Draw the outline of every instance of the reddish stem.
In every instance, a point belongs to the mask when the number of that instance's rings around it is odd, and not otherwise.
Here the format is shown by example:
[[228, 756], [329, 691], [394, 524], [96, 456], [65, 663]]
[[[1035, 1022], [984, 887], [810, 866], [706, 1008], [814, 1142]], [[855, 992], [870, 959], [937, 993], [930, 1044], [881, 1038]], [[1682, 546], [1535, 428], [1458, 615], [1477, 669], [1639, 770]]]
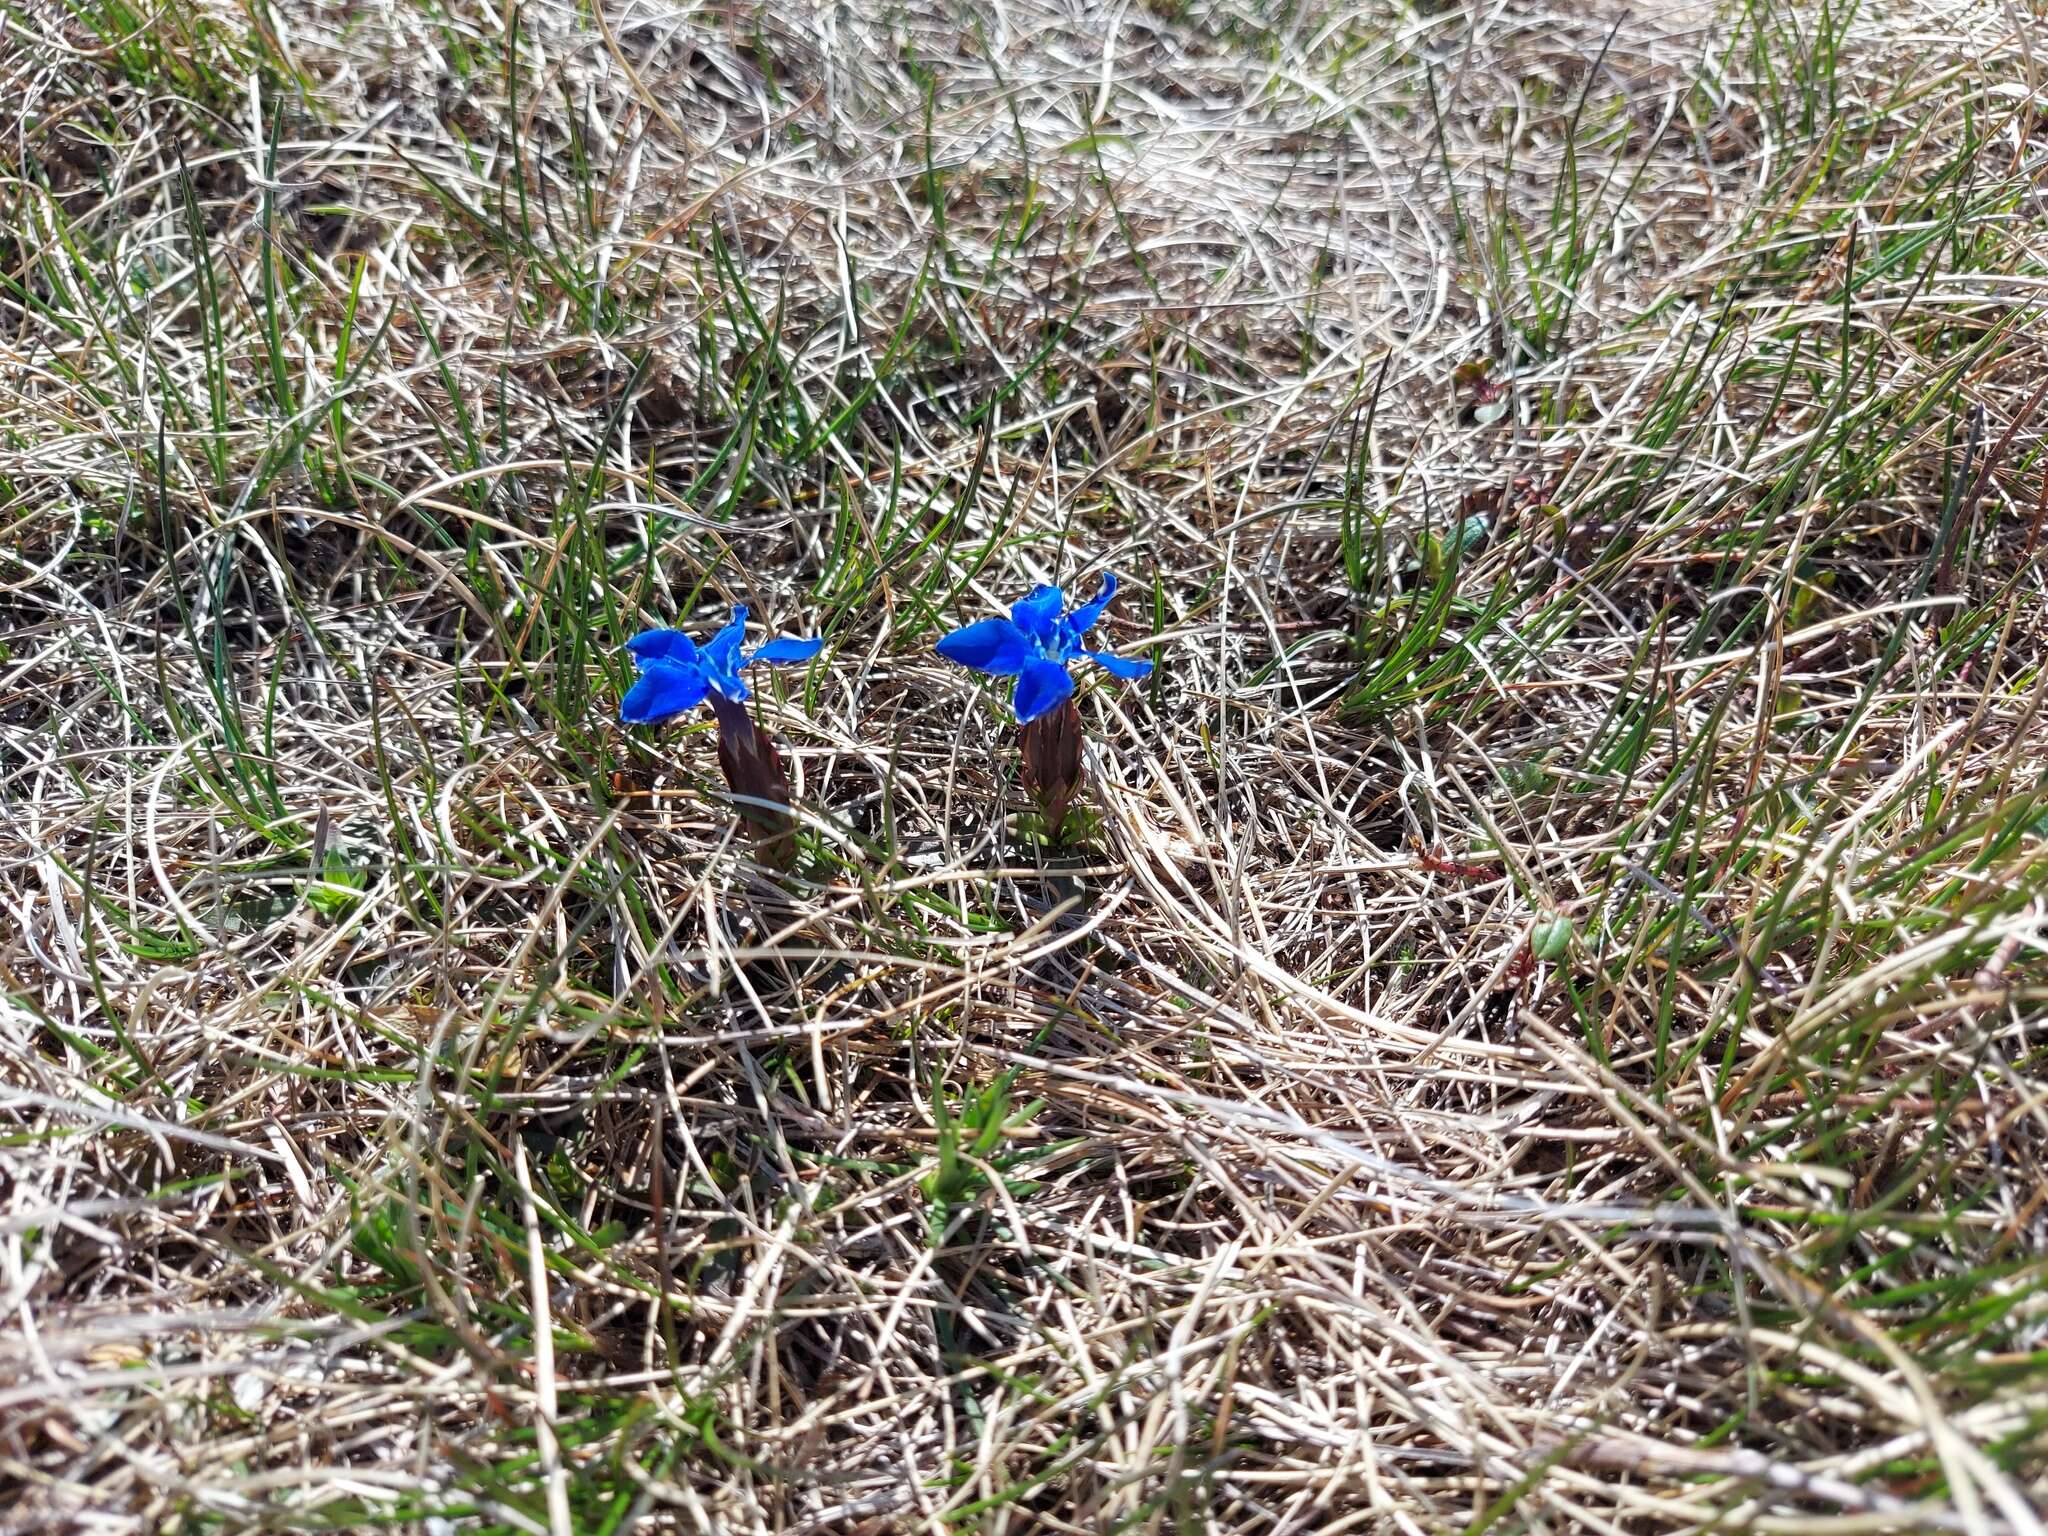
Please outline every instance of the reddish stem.
[[1079, 792], [1083, 778], [1082, 757], [1082, 722], [1076, 705], [1070, 697], [1062, 706], [1022, 726], [1023, 781], [1043, 814], [1048, 840], [1058, 842], [1067, 812]]
[[718, 758], [727, 783], [737, 798], [736, 807], [752, 834], [757, 858], [764, 864], [783, 871], [792, 867], [795, 859], [794, 818], [788, 811], [792, 795], [786, 770], [771, 736], [757, 726], [745, 707], [714, 692], [708, 697], [718, 721]]

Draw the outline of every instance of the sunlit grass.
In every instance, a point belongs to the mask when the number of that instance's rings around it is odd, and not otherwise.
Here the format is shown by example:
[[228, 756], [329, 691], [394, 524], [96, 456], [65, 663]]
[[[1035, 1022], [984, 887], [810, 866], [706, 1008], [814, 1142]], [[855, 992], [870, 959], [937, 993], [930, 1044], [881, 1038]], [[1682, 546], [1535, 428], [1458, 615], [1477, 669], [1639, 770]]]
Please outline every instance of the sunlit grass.
[[[6, 1355], [0, 1468], [24, 1520], [192, 1530], [1427, 1530], [2038, 1529], [2044, 1474], [2043, 889], [2040, 133], [2013, 11], [1752, 3], [1651, 13], [1152, 6], [1084, 23], [1062, 12], [688, 12], [558, 6], [131, 10], [10, 7], [0, 251], [0, 861]], [[828, 644], [820, 660], [753, 678], [797, 790], [791, 867], [758, 864], [700, 724], [621, 729], [629, 637], [656, 624], [710, 633], [733, 605]], [[1084, 692], [1084, 795], [1057, 846], [1034, 817], [1007, 697], [941, 662], [933, 643], [1045, 580], [1082, 594], [1109, 568], [1125, 580], [1098, 643], [1155, 671]]]

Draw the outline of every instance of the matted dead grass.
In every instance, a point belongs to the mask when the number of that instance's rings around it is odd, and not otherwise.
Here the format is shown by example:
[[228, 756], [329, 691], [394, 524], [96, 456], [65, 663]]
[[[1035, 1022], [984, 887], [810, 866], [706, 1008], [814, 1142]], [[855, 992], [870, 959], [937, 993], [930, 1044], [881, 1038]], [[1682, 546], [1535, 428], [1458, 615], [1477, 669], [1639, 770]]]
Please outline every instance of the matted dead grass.
[[[0, 461], [0, 1115], [0, 1468], [5, 1530], [836, 1531], [2041, 1530], [2044, 1473], [2043, 931], [2041, 38], [2013, 6], [1180, 6], [176, 4], [1, 8]], [[1107, 635], [1155, 676], [1089, 693], [1089, 835], [1063, 850], [1022, 835], [1012, 725], [930, 642], [1039, 581], [1116, 570], [1126, 581]], [[749, 861], [701, 731], [621, 732], [619, 644], [647, 622], [716, 623], [731, 600], [831, 646], [759, 699], [799, 775], [804, 859], [781, 880]]]

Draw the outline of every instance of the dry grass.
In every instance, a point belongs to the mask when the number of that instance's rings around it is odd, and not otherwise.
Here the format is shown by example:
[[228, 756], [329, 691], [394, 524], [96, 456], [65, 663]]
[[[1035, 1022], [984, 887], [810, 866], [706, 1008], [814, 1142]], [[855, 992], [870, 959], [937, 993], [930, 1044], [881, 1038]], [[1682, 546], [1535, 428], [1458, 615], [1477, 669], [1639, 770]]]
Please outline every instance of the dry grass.
[[[810, 1531], [2041, 1531], [2048, 1407], [2042, 506], [2042, 39], [2011, 5], [1048, 7], [212, 3], [0, 2], [0, 389], [0, 1125], [0, 1468], [5, 1530]], [[1110, 635], [1155, 677], [1090, 693], [1090, 836], [1061, 851], [1019, 834], [1013, 729], [930, 641], [1042, 578], [1126, 577]], [[619, 731], [620, 642], [647, 622], [712, 623], [730, 600], [832, 644], [760, 701], [800, 769], [805, 849], [788, 880], [749, 862], [700, 731]]]

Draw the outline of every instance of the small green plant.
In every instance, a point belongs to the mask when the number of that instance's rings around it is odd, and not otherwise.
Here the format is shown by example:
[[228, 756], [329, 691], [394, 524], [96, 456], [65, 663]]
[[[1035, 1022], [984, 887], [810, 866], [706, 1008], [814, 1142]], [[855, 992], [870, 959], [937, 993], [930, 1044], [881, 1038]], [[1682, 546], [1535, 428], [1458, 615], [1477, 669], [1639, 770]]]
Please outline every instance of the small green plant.
[[330, 847], [325, 852], [319, 876], [307, 885], [306, 902], [323, 916], [331, 920], [343, 917], [361, 901], [368, 884], [369, 870], [367, 863], [355, 859], [342, 847]]
[[1011, 1091], [1019, 1072], [1013, 1068], [964, 1096], [955, 1107], [942, 1079], [935, 1076], [928, 1096], [936, 1131], [935, 1167], [919, 1183], [928, 1205], [928, 1231], [933, 1245], [940, 1243], [956, 1211], [977, 1201], [990, 1187], [989, 1169], [1000, 1174], [1030, 1151], [1001, 1158], [994, 1156], [1007, 1134], [1033, 1121], [1045, 1106], [1041, 1099], [1013, 1109]]

